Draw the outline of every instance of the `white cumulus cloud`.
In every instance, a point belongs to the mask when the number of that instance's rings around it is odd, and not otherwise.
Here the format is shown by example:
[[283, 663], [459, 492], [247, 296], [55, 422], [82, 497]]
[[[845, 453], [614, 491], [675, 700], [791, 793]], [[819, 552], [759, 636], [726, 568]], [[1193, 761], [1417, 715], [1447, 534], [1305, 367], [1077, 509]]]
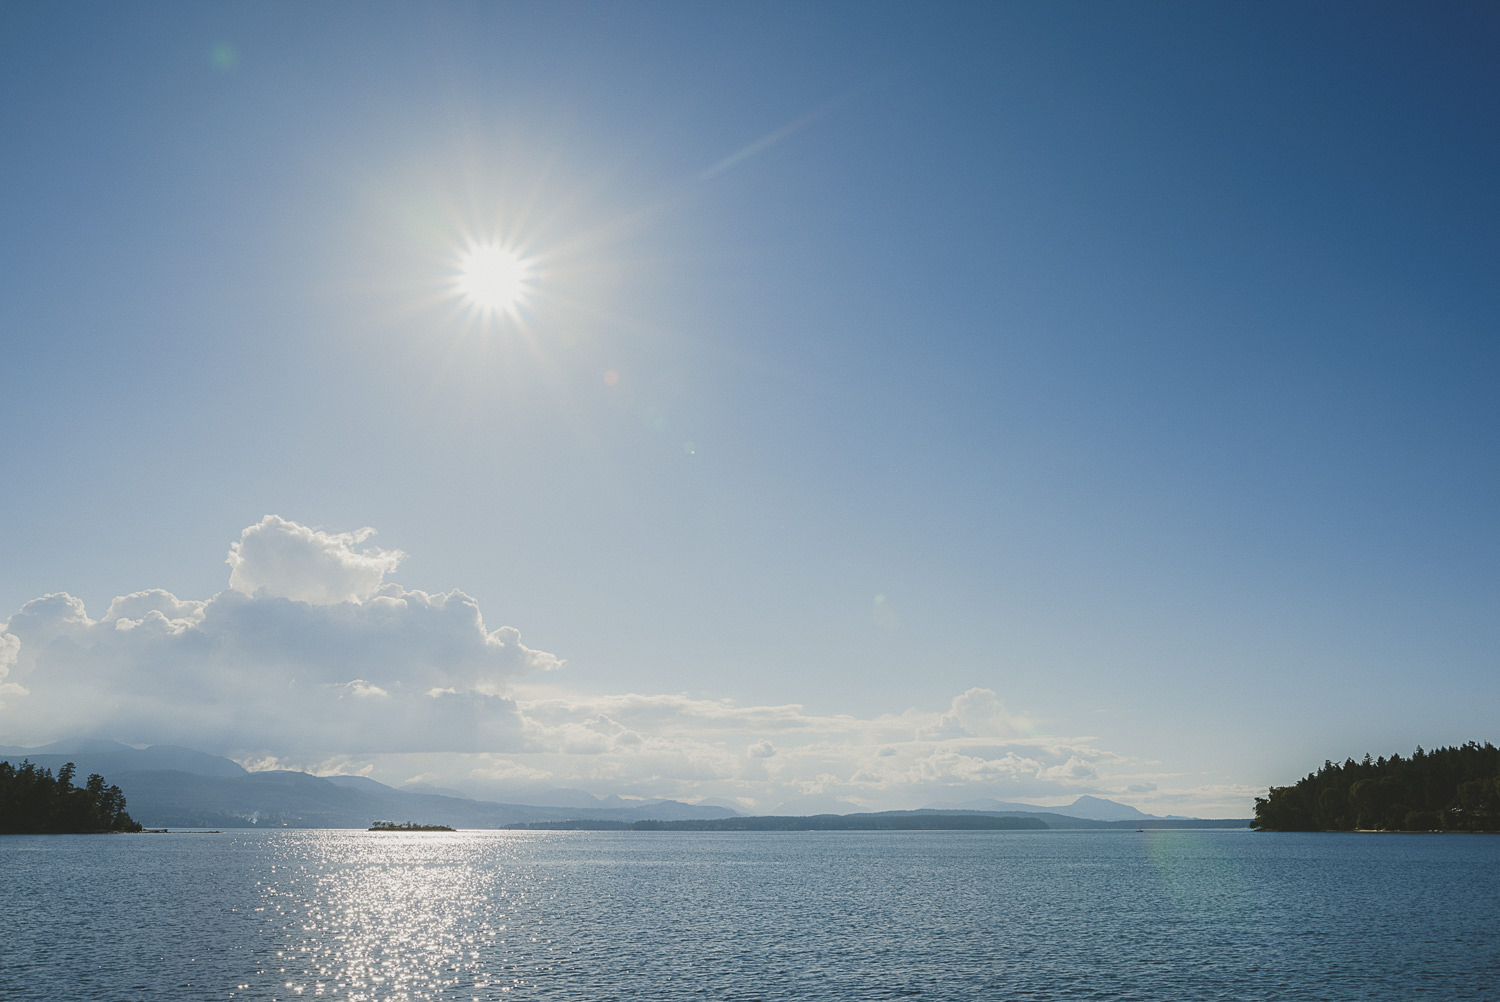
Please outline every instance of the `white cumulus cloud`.
[[0, 631], [0, 709], [3, 709], [7, 700], [27, 694], [25, 688], [15, 683], [7, 681], [11, 668], [18, 661], [20, 648], [20, 639], [8, 631]]
[[1023, 718], [1015, 717], [1007, 711], [993, 690], [975, 687], [954, 698], [948, 712], [942, 715], [936, 725], [924, 730], [924, 736], [934, 738], [957, 737], [1012, 737], [1023, 733], [1030, 723]]
[[330, 533], [292, 522], [275, 515], [266, 515], [259, 523], [243, 529], [240, 540], [232, 544], [227, 560], [231, 568], [229, 586], [242, 594], [284, 598], [319, 605], [362, 601], [375, 594], [388, 574], [395, 570], [405, 555], [400, 550], [384, 550], [364, 544], [376, 531], [367, 527], [350, 532]]
[[100, 620], [91, 619], [81, 600], [65, 593], [49, 594], [23, 605], [0, 634], [0, 728], [13, 741], [40, 743], [68, 736], [93, 735], [138, 742], [174, 742], [220, 752], [489, 751], [519, 746], [523, 724], [504, 688], [515, 676], [560, 665], [552, 655], [525, 647], [514, 628], [488, 629], [475, 600], [459, 591], [433, 594], [382, 582], [401, 554], [358, 547], [369, 532], [325, 533], [271, 515], [246, 530], [230, 552], [232, 587], [206, 600], [184, 600], [158, 588], [116, 597]]

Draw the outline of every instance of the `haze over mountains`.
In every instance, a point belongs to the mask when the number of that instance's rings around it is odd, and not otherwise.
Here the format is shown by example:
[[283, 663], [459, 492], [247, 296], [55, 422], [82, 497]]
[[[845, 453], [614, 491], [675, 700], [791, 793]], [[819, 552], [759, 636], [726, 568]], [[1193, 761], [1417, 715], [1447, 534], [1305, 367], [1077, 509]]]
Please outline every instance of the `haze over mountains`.
[[[123, 789], [131, 814], [148, 827], [365, 827], [375, 820], [417, 821], [463, 828], [496, 828], [519, 823], [580, 820], [609, 822], [713, 820], [736, 817], [738, 812], [720, 805], [662, 800], [631, 800], [615, 796], [601, 798], [576, 790], [537, 791], [539, 803], [510, 803], [471, 799], [453, 791], [420, 788], [400, 790], [361, 776], [318, 776], [286, 770], [250, 771], [232, 760], [188, 748], [160, 745], [139, 749], [109, 741], [75, 740], [32, 748], [0, 747], [0, 758], [17, 763], [24, 759], [51, 770], [73, 761], [81, 778], [96, 772]], [[931, 805], [919, 812], [887, 812], [898, 814], [953, 813], [1033, 815], [1053, 828], [1174, 820], [1157, 818], [1129, 806], [1086, 795], [1066, 807], [1047, 807], [987, 799]]]
[[1049, 812], [1076, 818], [1105, 821], [1190, 820], [1178, 815], [1160, 816], [1148, 814], [1128, 805], [1089, 795], [1081, 795], [1070, 804], [1063, 806], [1042, 806], [984, 798], [973, 799], [957, 803], [934, 803], [926, 805], [927, 810], [1040, 813]]
[[446, 793], [399, 790], [360, 776], [317, 777], [305, 773], [279, 770], [251, 772], [229, 759], [182, 747], [159, 746], [137, 749], [112, 742], [72, 740], [30, 749], [0, 746], [0, 758], [19, 763], [23, 758], [54, 771], [66, 762], [74, 762], [80, 778], [98, 772], [124, 791], [131, 815], [149, 827], [365, 827], [375, 820], [413, 820], [465, 828], [494, 828], [525, 821], [584, 819], [621, 821], [725, 818], [737, 813], [727, 808], [662, 800], [631, 801], [613, 797], [602, 800], [574, 791], [553, 791], [553, 801], [588, 799], [595, 803], [543, 805], [480, 801]]

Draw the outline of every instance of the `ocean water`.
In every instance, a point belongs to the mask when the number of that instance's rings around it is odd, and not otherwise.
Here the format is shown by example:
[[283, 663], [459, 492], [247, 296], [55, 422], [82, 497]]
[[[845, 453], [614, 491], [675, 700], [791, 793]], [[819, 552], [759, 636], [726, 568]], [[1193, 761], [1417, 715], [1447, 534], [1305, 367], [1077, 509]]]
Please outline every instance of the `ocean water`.
[[273, 999], [788, 999], [1205, 1000], [1500, 999], [1500, 836], [1258, 834], [1245, 831], [810, 833], [682, 833], [253, 831], [224, 833], [0, 838], [0, 1000]]

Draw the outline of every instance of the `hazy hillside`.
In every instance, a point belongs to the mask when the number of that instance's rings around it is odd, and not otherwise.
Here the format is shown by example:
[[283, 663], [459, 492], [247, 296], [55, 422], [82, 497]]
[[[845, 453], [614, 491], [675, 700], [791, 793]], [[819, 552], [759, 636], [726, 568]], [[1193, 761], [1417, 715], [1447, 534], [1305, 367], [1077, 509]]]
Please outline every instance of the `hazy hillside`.
[[365, 827], [375, 820], [417, 821], [463, 828], [496, 828], [523, 821], [590, 819], [622, 821], [733, 818], [735, 811], [715, 806], [698, 806], [672, 801], [647, 801], [616, 807], [551, 807], [481, 801], [449, 795], [398, 790], [364, 777], [319, 777], [288, 771], [248, 772], [230, 760], [189, 749], [158, 745], [142, 750], [104, 742], [69, 742], [74, 751], [58, 751], [59, 745], [36, 749], [0, 748], [0, 758], [18, 763], [24, 759], [54, 771], [68, 761], [74, 762], [81, 777], [98, 772], [124, 792], [131, 815], [147, 827]]
[[1047, 813], [1085, 820], [1101, 821], [1198, 820], [1172, 816], [1163, 817], [1147, 814], [1134, 807], [1091, 795], [1081, 795], [1067, 806], [1049, 807], [983, 798], [956, 803], [931, 803], [924, 809], [945, 811], [968, 810], [990, 813], [1000, 812], [1007, 813], [1015, 812], [1029, 814]]
[[124, 773], [150, 771], [176, 771], [206, 776], [237, 777], [248, 775], [245, 769], [231, 760], [192, 749], [165, 745], [159, 745], [138, 749], [112, 742], [92, 741], [55, 743], [33, 749], [0, 746], [0, 757], [15, 762], [27, 759], [40, 766], [53, 769], [69, 761], [74, 763], [80, 776], [98, 773], [115, 782], [114, 777]]
[[[360, 776], [319, 777], [292, 771], [248, 772], [232, 760], [173, 745], [136, 749], [110, 742], [74, 741], [34, 749], [0, 748], [0, 758], [17, 763], [24, 759], [54, 771], [67, 762], [75, 763], [80, 778], [97, 772], [124, 792], [130, 814], [147, 827], [229, 827], [364, 828], [375, 820], [412, 821], [464, 828], [499, 828], [527, 822], [593, 821], [626, 824], [639, 821], [713, 820], [739, 817], [730, 808], [665, 801], [630, 802], [617, 797], [597, 798], [574, 791], [555, 791], [560, 799], [592, 803], [519, 804], [477, 800], [445, 792], [399, 790]], [[880, 812], [878, 818], [919, 820], [933, 814], [1018, 818], [1040, 822], [1050, 829], [1082, 829], [1244, 826], [1248, 820], [1219, 822], [1153, 817], [1126, 805], [1084, 795], [1067, 808], [1049, 808], [991, 800], [973, 800], [961, 805], [937, 805], [917, 811]]]

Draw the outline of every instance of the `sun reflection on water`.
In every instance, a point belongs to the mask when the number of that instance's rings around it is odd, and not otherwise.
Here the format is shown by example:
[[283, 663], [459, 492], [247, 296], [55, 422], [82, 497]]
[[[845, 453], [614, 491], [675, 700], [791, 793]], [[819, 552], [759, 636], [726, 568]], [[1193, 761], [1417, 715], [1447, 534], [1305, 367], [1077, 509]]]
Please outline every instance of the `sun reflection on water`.
[[480, 838], [465, 834], [318, 832], [282, 845], [274, 879], [261, 882], [264, 904], [280, 923], [282, 944], [275, 954], [276, 969], [267, 971], [291, 997], [322, 997], [368, 1002], [378, 999], [405, 1002], [456, 997], [460, 989], [483, 998], [507, 993], [527, 983], [518, 973], [491, 970], [485, 959], [506, 955], [515, 908], [527, 899], [526, 882], [534, 878], [507, 852], [505, 837]]
[[1413, 998], [1488, 998], [1499, 958], [1492, 933], [1500, 887], [1495, 843], [1468, 838], [1303, 836], [1265, 837], [1242, 832], [1001, 832], [779, 833], [468, 832], [449, 834], [282, 831], [97, 838], [90, 836], [24, 836], [1, 843], [0, 996], [7, 1002], [229, 998], [262, 1002], [307, 998], [389, 1002], [531, 998], [575, 1002], [617, 998], [858, 1000], [912, 996], [1069, 1002], [1081, 998], [1238, 1000], [1253, 998], [1359, 998], [1398, 1002]]

